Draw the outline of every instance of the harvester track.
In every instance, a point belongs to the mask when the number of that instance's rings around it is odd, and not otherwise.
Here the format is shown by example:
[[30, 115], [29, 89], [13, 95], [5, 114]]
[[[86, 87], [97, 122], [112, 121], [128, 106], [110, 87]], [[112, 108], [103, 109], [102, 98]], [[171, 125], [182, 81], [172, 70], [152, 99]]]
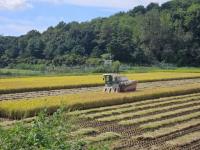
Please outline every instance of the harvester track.
[[[56, 96], [60, 95], [73, 94], [96, 91], [100, 91], [104, 88], [102, 86], [100, 87], [87, 87], [71, 89], [50, 90], [46, 91], [28, 92], [21, 93], [5, 94], [0, 94], [0, 101], [5, 100], [10, 100], [27, 99], [36, 98], [40, 97], [51, 96]], [[173, 80], [167, 81], [157, 81], [153, 82], [139, 83], [137, 89], [139, 90], [158, 87], [166, 87], [179, 86], [185, 84], [200, 83], [200, 78], [196, 78], [196, 79]]]

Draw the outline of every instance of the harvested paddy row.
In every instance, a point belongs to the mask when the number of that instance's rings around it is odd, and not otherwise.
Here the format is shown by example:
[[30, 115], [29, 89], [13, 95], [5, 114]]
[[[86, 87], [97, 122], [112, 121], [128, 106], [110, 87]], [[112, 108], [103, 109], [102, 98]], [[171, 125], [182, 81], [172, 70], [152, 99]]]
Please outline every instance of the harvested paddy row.
[[160, 138], [176, 132], [187, 129], [188, 128], [190, 128], [196, 126], [200, 126], [200, 119], [192, 119], [194, 120], [187, 121], [174, 125], [172, 129], [172, 127], [167, 127], [161, 128], [157, 130], [152, 131], [148, 131], [143, 134], [142, 137], [147, 138], [153, 138], [151, 139]]
[[[80, 87], [69, 89], [61, 89], [63, 88], [56, 90], [48, 90], [34, 91], [30, 92], [6, 94], [0, 94], [0, 101], [7, 100], [11, 100], [28, 99], [41, 97], [50, 96], [56, 96], [70, 94], [76, 94], [80, 93], [89, 92], [101, 91], [103, 88], [102, 86], [98, 86], [96, 87]], [[196, 83], [200, 83], [200, 77], [198, 78], [192, 79], [178, 80], [160, 81], [148, 82], [144, 83], [140, 83], [138, 86], [138, 90], [142, 90], [150, 88], [160, 87], [164, 87], [179, 86], [185, 84]]]
[[182, 122], [190, 120], [197, 118], [199, 118], [200, 116], [200, 111], [198, 110], [195, 111], [195, 112], [183, 115], [181, 116], [182, 117], [178, 116], [168, 119], [166, 119], [161, 121], [149, 122], [142, 125], [140, 125], [140, 128], [144, 129], [151, 130], [157, 129], [165, 126], [172, 125]]
[[176, 138], [172, 140], [167, 141], [166, 143], [172, 145], [180, 145], [178, 146], [188, 145], [195, 141], [199, 141], [200, 139], [200, 131], [195, 131], [197, 132], [190, 133], [186, 135]]
[[180, 99], [190, 98], [200, 96], [200, 93], [197, 93], [193, 94], [183, 95], [177, 96], [173, 96], [167, 97], [156, 99], [145, 100], [137, 102], [136, 102], [125, 104], [110, 106], [103, 107], [97, 108], [89, 109], [78, 111], [70, 112], [71, 115], [77, 115], [82, 114], [86, 115], [93, 114], [97, 114], [102, 112], [103, 113], [109, 111], [119, 111], [119, 109], [121, 110], [125, 108], [128, 108], [134, 106], [141, 106], [151, 104], [155, 104], [156, 102], [156, 104], [160, 102], [164, 102], [172, 100], [173, 101]]
[[184, 142], [177, 145], [166, 143], [168, 141], [172, 141], [188, 135], [196, 135], [195, 132], [200, 132], [200, 100], [199, 96], [200, 92], [195, 94], [190, 94], [186, 95], [169, 97], [158, 99], [148, 100], [115, 106], [107, 107], [104, 110], [103, 108], [97, 109], [93, 109], [86, 111], [82, 111], [76, 114], [85, 114], [80, 116], [87, 118], [82, 125], [83, 128], [87, 127], [91, 127], [97, 129], [101, 133], [111, 132], [119, 134], [121, 136], [114, 140], [113, 149], [156, 149], [160, 150], [177, 149], [194, 150], [190, 148], [198, 149], [200, 139], [191, 139], [192, 136], [188, 136], [189, 142]]
[[198, 141], [194, 141], [189, 144], [182, 146], [181, 147], [182, 150], [199, 150], [200, 148], [200, 140], [196, 140]]
[[[140, 109], [139, 111], [133, 112], [124, 113], [116, 115], [109, 116], [107, 117], [103, 117], [96, 120], [101, 121], [120, 121], [126, 119], [135, 119], [133, 118], [143, 117], [148, 115], [159, 114], [157, 113], [167, 112], [178, 109], [183, 109], [181, 108], [187, 107], [191, 105], [193, 106], [194, 103], [196, 104], [195, 102], [191, 101], [193, 102], [188, 102], [188, 104], [185, 104], [184, 105], [184, 101], [182, 102], [183, 104], [175, 105], [166, 106], [162, 107], [159, 106], [152, 108], [145, 107], [147, 108], [142, 110]], [[199, 99], [196, 100], [199, 101]], [[185, 102], [187, 103], [187, 101]]]
[[149, 122], [155, 121], [171, 117], [176, 116], [181, 116], [183, 114], [190, 114], [188, 113], [198, 111], [200, 110], [200, 106], [196, 106], [200, 104], [200, 103], [193, 103], [195, 104], [191, 105], [192, 106], [194, 107], [190, 107], [190, 105], [187, 105], [184, 107], [182, 107], [179, 109], [168, 112], [160, 113], [155, 115], [143, 117], [141, 118], [137, 118], [132, 120], [120, 121], [119, 124], [124, 125], [136, 125]]
[[[115, 132], [120, 134], [126, 137], [126, 138], [128, 137], [135, 136], [145, 131], [141, 131], [140, 128], [138, 128], [133, 126], [129, 126], [123, 127], [125, 126], [117, 125], [114, 121], [113, 123], [105, 125], [106, 124], [102, 124], [100, 125], [99, 123], [99, 126], [97, 126], [96, 127], [98, 127], [99, 130], [99, 131], [104, 132]], [[184, 131], [180, 131], [177, 133], [173, 133], [173, 135], [168, 136], [168, 140], [169, 139], [173, 137], [179, 136], [181, 134], [187, 133], [190, 131], [185, 130], [185, 133]], [[196, 124], [195, 124], [192, 126], [190, 126], [190, 128], [194, 126], [197, 125], [199, 125], [200, 123], [199, 121], [199, 124], [197, 124], [197, 121]], [[186, 114], [190, 112], [185, 112]], [[198, 126], [198, 130], [200, 127], [200, 126]], [[194, 110], [194, 111], [198, 111], [196, 110]], [[95, 127], [95, 126], [92, 126], [94, 127]], [[193, 130], [192, 128], [191, 130]], [[192, 111], [192, 108], [191, 109]], [[199, 108], [198, 110], [199, 111]], [[166, 141], [166, 138], [165, 139]]]
[[27, 100], [32, 98], [41, 97], [50, 96], [54, 96], [70, 94], [74, 94], [87, 92], [91, 92], [98, 91], [102, 89], [102, 87], [88, 87], [84, 88], [68, 89], [53, 90], [43, 91], [29, 92], [21, 93], [5, 94], [0, 94], [0, 101], [7, 100], [18, 100], [24, 98], [22, 99], [27, 99]]
[[[166, 143], [166, 141], [168, 141], [184, 136], [192, 133], [198, 131], [200, 131], [200, 127], [198, 123], [197, 125], [191, 126], [188, 127], [181, 130], [178, 130], [174, 132], [167, 134], [167, 135], [156, 138], [146, 138], [141, 135], [142, 136], [135, 135], [131, 137], [133, 138], [125, 138], [120, 141], [116, 144], [114, 149], [151, 149], [151, 147], [153, 147], [157, 150], [167, 150], [182, 149], [182, 146], [184, 145], [186, 149], [189, 150], [188, 148], [189, 146], [186, 147], [187, 142], [182, 145], [171, 145]], [[194, 138], [189, 139], [194, 142], [192, 142], [190, 143], [196, 142], [192, 139]], [[172, 129], [173, 129], [172, 125], [171, 128]]]
[[80, 115], [84, 117], [84, 116], [88, 118], [96, 119], [106, 117], [108, 117], [112, 115], [112, 116], [119, 115], [123, 113], [135, 112], [137, 111], [144, 110], [152, 108], [168, 106], [175, 104], [179, 104], [189, 102], [195, 101], [199, 101], [200, 97], [200, 96], [196, 96], [192, 97], [179, 99], [170, 99], [165, 101], [164, 99], [163, 102], [160, 102], [151, 104], [143, 105], [144, 106], [140, 105], [139, 107], [136, 107], [136, 104], [132, 103], [134, 104], [128, 106], [124, 108], [121, 108], [113, 110], [106, 111], [90, 114], [88, 114]]
[[[151, 146], [158, 146], [157, 150], [165, 150], [184, 149], [182, 148], [189, 150], [194, 150], [189, 148], [192, 147], [193, 144], [191, 143], [195, 143], [194, 146], [195, 147], [199, 147], [199, 139], [194, 139], [193, 136], [190, 136], [186, 138], [190, 141], [192, 141], [188, 143], [183, 142], [175, 145], [173, 144], [166, 143], [166, 141], [173, 141], [173, 139], [180, 138], [183, 136], [187, 136], [188, 134], [192, 134], [194, 132], [199, 132], [200, 130], [200, 122], [195, 122], [197, 123], [190, 126], [191, 125], [188, 125], [188, 127], [178, 130], [173, 132], [174, 124], [171, 125], [171, 130], [173, 131], [169, 133], [160, 137], [151, 138], [140, 136], [139, 135], [139, 138], [132, 137], [134, 138], [127, 141], [123, 141], [116, 146], [116, 149], [133, 148], [131, 149], [137, 148], [135, 149], [151, 148]], [[196, 140], [198, 141], [196, 144]], [[184, 123], [183, 126], [184, 128]], [[160, 146], [163, 145], [165, 146]], [[191, 123], [187, 123], [189, 124]]]

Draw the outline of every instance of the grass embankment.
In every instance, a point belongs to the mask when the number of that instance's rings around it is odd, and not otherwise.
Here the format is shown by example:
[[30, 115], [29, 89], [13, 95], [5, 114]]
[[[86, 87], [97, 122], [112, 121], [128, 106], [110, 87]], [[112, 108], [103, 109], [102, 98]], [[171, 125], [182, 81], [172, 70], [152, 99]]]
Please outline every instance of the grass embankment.
[[0, 104], [0, 117], [16, 118], [29, 117], [35, 116], [38, 112], [46, 108], [47, 109], [49, 113], [55, 112], [61, 105], [74, 110], [77, 109], [84, 109], [101, 107], [106, 106], [116, 105], [120, 104], [129, 103], [137, 101], [150, 99], [171, 96], [187, 94], [196, 93], [200, 92], [200, 84], [198, 83], [196, 84], [191, 84], [183, 85], [179, 87], [161, 88], [148, 89], [142, 90], [138, 90], [137, 92], [127, 93], [120, 93], [116, 94], [114, 93], [110, 94], [101, 92], [102, 91], [96, 92], [89, 92], [77, 94], [71, 94], [60, 96], [55, 96], [39, 98], [30, 99], [28, 100], [24, 99], [16, 101], [1, 101]]
[[200, 68], [194, 67], [163, 67], [165, 68], [159, 67], [144, 67], [138, 66], [140, 67], [132, 67], [128, 70], [127, 70], [123, 72], [130, 73], [140, 73], [155, 72], [167, 72], [182, 73], [200, 73]]
[[14, 76], [12, 77], [19, 76], [37, 76], [45, 74], [41, 71], [26, 70], [22, 69], [0, 69], [0, 78], [1, 76], [4, 77], [10, 77]]
[[[33, 91], [48, 90], [69, 88], [88, 87], [97, 86], [101, 86], [104, 84], [102, 79], [102, 75], [87, 75], [83, 76], [67, 76], [47, 77], [36, 77], [16, 78], [12, 78], [0, 79], [0, 94], [23, 92]], [[136, 80], [140, 82], [159, 81], [169, 80], [178, 79], [183, 79], [200, 78], [200, 73], [178, 73], [162, 72], [158, 72], [156, 73], [141, 73], [129, 74], [125, 74], [129, 79]]]

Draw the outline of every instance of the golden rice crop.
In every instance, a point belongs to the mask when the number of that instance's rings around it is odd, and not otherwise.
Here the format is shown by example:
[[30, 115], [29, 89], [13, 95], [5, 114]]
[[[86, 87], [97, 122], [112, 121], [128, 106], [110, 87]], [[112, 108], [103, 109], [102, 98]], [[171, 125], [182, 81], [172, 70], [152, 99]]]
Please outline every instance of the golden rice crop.
[[16, 101], [1, 101], [0, 104], [0, 117], [8, 117], [13, 118], [30, 117], [35, 115], [35, 114], [43, 109], [47, 108], [48, 112], [51, 113], [61, 106], [65, 106], [72, 109], [80, 109], [95, 108], [103, 106], [109, 106], [118, 104], [122, 104], [132, 102], [146, 99], [157, 98], [168, 96], [172, 96], [185, 94], [189, 94], [193, 93], [200, 92], [200, 83], [195, 83], [197, 84], [191, 84], [183, 85], [179, 87], [157, 88], [152, 89], [138, 90], [137, 92], [127, 93], [119, 93], [115, 94], [115, 93], [110, 94], [101, 92], [102, 91], [94, 92], [90, 92], [75, 94], [71, 94], [59, 96], [53, 96], [38, 98], [30, 99], [28, 100], [24, 99]]
[[[86, 76], [72, 76], [42, 77], [37, 77], [17, 78], [12, 78], [0, 79], [0, 93], [4, 93], [23, 92], [29, 91], [46, 90], [54, 89], [69, 88], [86, 87], [103, 85], [102, 75], [88, 75]], [[157, 81], [162, 80], [181, 79], [196, 78], [200, 78], [200, 73], [179, 73], [159, 72], [161, 73], [158, 72], [154, 73], [142, 73], [128, 74], [124, 74], [130, 79], [134, 79], [139, 81], [140, 82]]]

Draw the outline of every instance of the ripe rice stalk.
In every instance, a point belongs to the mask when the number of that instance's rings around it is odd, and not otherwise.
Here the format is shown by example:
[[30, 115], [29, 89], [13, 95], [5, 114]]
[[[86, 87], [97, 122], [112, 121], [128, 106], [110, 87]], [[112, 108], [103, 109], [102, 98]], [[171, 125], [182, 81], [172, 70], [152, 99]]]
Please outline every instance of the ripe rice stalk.
[[199, 93], [200, 91], [200, 83], [195, 83], [197, 84], [188, 84], [176, 87], [164, 88], [159, 88], [140, 90], [130, 93], [114, 93], [110, 94], [102, 92], [90, 92], [75, 94], [71, 94], [59, 96], [53, 96], [38, 98], [28, 99], [30, 100], [23, 99], [15, 101], [10, 100], [6, 101], [1, 101], [0, 104], [0, 117], [16, 118], [33, 117], [39, 112], [44, 109], [48, 109], [47, 110], [50, 114], [56, 111], [61, 106], [65, 106], [67, 110], [68, 109], [74, 110], [81, 109], [95, 108], [99, 107], [117, 105], [145, 100], [158, 98], [170, 96], [176, 96], [186, 94]]
[[195, 97], [200, 96], [200, 93], [196, 93], [194, 94], [190, 94], [178, 96], [173, 96], [167, 97], [156, 99], [145, 100], [137, 102], [136, 102], [125, 104], [110, 106], [108, 106], [97, 108], [88, 109], [84, 110], [74, 111], [69, 113], [69, 115], [75, 115], [86, 114], [84, 115], [89, 114], [100, 113], [102, 112], [119, 109], [122, 110], [120, 109], [128, 108], [134, 106], [140, 106], [150, 104], [157, 103], [161, 102], [170, 101], [170, 100], [175, 101], [179, 99], [182, 99]]
[[[46, 90], [50, 90], [74, 88], [98, 86], [102, 86], [103, 84], [102, 75], [89, 75], [85, 76], [67, 76], [47, 77], [36, 77], [16, 78], [12, 78], [0, 79], [0, 94], [11, 93], [22, 92], [35, 91]], [[178, 79], [185, 79], [200, 78], [200, 73], [182, 73], [162, 72], [158, 72], [154, 73], [142, 73], [128, 74], [124, 74], [131, 79], [138, 80], [139, 82], [160, 81]]]

